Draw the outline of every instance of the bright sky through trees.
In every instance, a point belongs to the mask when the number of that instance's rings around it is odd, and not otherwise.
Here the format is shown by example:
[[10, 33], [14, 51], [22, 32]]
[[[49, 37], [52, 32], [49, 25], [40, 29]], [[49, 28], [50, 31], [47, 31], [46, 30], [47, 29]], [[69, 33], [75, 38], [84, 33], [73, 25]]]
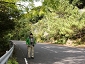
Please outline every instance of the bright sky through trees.
[[[19, 7], [17, 8], [24, 11], [24, 13], [27, 13], [26, 8], [29, 8], [29, 11], [34, 7], [43, 6], [42, 5], [43, 0], [37, 1], [34, 0], [33, 3], [29, 1], [19, 1], [15, 4]], [[32, 7], [32, 6], [33, 6], [33, 7]]]
[[42, 6], [42, 2], [41, 1], [35, 2], [37, 1], [34, 1], [34, 5], [35, 7]]

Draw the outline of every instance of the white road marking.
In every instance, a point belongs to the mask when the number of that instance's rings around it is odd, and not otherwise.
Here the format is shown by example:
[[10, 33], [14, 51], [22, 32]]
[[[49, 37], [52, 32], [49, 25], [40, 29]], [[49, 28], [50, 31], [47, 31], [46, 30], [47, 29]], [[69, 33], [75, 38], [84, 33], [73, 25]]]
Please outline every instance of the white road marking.
[[28, 59], [24, 58], [25, 59], [25, 63], [28, 64], [27, 60]]

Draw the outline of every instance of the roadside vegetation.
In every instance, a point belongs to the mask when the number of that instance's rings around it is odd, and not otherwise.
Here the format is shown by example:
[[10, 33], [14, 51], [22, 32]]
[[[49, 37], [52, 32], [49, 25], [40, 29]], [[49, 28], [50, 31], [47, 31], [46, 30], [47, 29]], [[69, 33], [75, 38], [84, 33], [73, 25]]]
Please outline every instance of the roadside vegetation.
[[[85, 12], [80, 12], [80, 9], [84, 9], [85, 5], [85, 1], [83, 0], [44, 0], [44, 2], [42, 2], [42, 6], [35, 7], [32, 0], [30, 0], [31, 4], [29, 5], [33, 8], [31, 9], [27, 7], [22, 6], [24, 5], [18, 4], [17, 5], [15, 4], [19, 1], [17, 0], [12, 0], [14, 1], [8, 0], [1, 0], [0, 3], [0, 35], [1, 33], [0, 38], [0, 56], [2, 56], [5, 52], [5, 51], [9, 49], [9, 43], [8, 41], [12, 39], [13, 40], [26, 40], [26, 39], [28, 36], [30, 32], [32, 32], [36, 38], [36, 41], [39, 42], [48, 42], [58, 44], [68, 44], [68, 43], [70, 44], [79, 45], [83, 44], [84, 46], [85, 42]], [[27, 0], [25, 1], [29, 2]], [[25, 10], [26, 13], [24, 13]], [[23, 10], [24, 8], [24, 11]]]
[[7, 63], [8, 64], [19, 64], [16, 60], [15, 58], [10, 58]]

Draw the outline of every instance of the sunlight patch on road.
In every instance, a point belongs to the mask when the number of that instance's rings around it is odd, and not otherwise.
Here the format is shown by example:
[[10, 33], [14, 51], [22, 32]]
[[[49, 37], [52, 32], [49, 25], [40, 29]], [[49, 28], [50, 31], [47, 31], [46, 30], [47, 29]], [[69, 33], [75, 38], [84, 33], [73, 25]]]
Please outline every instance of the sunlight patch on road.
[[36, 52], [34, 53], [38, 53], [40, 52]]
[[46, 48], [53, 48], [62, 49], [66, 49], [68, 47], [64, 47], [56, 46], [43, 46]]
[[61, 52], [73, 53], [83, 53], [83, 51], [77, 51], [73, 50], [69, 50], [67, 51], [63, 51]]
[[85, 61], [85, 57], [83, 56], [84, 57], [80, 56], [79, 56], [77, 57], [68, 57], [64, 59], [62, 59], [62, 60], [57, 62], [57, 61], [52, 64], [84, 64], [85, 63], [84, 59]]
[[50, 48], [40, 47], [42, 48], [55, 53], [57, 53], [59, 52], [49, 49]]
[[21, 44], [25, 44], [27, 43], [23, 43]]
[[46, 48], [56, 48], [56, 46], [43, 46]]

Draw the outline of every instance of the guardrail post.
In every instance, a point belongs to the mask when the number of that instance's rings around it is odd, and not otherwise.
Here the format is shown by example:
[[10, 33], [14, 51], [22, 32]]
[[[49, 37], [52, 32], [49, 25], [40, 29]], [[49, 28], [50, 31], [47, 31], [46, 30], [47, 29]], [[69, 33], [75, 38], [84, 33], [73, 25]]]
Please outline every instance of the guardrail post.
[[[5, 64], [7, 64], [8, 60], [7, 60]], [[7, 50], [6, 53], [8, 52]]]
[[13, 45], [13, 42], [11, 41], [9, 41], [9, 47], [10, 49]]
[[[11, 41], [9, 41], [10, 44], [9, 45], [10, 50], [13, 45], [13, 42]], [[9, 56], [12, 57], [12, 54]]]

